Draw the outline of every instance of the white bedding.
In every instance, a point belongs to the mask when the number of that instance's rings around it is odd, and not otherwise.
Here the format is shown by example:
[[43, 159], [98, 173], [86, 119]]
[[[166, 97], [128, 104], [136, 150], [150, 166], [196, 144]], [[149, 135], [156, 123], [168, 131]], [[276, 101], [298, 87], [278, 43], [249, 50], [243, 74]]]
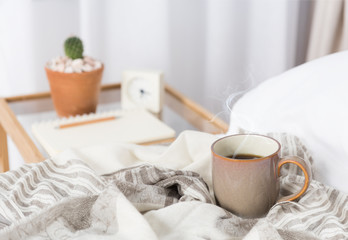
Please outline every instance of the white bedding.
[[348, 112], [348, 50], [326, 56], [299, 66], [264, 82], [241, 97], [233, 107], [230, 120], [230, 132], [242, 128], [251, 132], [263, 133], [272, 132], [286, 132], [300, 137], [312, 153], [316, 161], [314, 166], [316, 170], [315, 178], [325, 183], [348, 193]]
[[[17, 170], [0, 175], [0, 196], [2, 200], [0, 207], [0, 239], [218, 239], [341, 239], [348, 238], [348, 195], [313, 180], [305, 195], [297, 202], [289, 202], [277, 204], [272, 208], [266, 217], [258, 219], [242, 219], [215, 205], [212, 190], [210, 145], [218, 136], [189, 131], [181, 134], [171, 146], [152, 146], [148, 147], [124, 144], [125, 145], [96, 146], [88, 149], [72, 150], [38, 164], [26, 165]], [[271, 134], [284, 145], [283, 155], [300, 155], [309, 162], [315, 161], [296, 137], [285, 134]], [[282, 179], [283, 190], [294, 191], [300, 187], [304, 177], [297, 175], [297, 168], [289, 168], [290, 176]]]

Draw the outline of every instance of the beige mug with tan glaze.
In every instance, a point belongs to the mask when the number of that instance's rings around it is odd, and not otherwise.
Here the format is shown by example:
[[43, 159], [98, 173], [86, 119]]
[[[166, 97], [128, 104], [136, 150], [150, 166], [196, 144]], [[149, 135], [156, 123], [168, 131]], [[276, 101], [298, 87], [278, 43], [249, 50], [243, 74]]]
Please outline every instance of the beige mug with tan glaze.
[[[218, 205], [239, 216], [249, 218], [261, 217], [265, 215], [274, 204], [278, 202], [295, 200], [299, 197], [306, 191], [311, 180], [311, 173], [308, 166], [303, 159], [296, 157], [287, 157], [280, 159], [281, 146], [279, 142], [274, 139], [267, 136], [252, 134], [239, 134], [224, 137], [214, 142], [211, 147], [213, 162], [212, 166], [213, 168], [213, 186], [214, 192]], [[279, 180], [280, 170], [283, 165], [288, 163], [296, 164], [302, 170], [305, 177], [305, 181], [304, 185], [300, 191], [289, 196], [279, 198]]]

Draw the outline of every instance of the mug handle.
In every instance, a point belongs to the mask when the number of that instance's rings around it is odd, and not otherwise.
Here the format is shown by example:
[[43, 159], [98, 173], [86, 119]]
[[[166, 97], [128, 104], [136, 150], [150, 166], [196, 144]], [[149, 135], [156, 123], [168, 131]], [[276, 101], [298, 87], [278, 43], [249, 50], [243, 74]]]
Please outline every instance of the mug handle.
[[302, 188], [299, 192], [291, 194], [292, 195], [282, 197], [276, 202], [290, 201], [294, 200], [301, 196], [307, 189], [312, 178], [311, 173], [311, 172], [308, 165], [306, 164], [304, 160], [300, 158], [295, 156], [290, 156], [292, 157], [286, 157], [281, 159], [278, 164], [278, 176], [280, 176], [280, 172], [281, 168], [284, 164], [291, 163], [296, 165], [303, 171], [305, 178], [305, 182]]

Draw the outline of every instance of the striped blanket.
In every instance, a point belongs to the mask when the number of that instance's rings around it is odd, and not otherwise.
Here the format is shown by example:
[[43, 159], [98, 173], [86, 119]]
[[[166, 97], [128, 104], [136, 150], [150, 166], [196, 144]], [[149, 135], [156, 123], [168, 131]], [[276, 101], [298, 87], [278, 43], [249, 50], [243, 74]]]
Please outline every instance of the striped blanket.
[[[211, 169], [209, 149], [205, 150], [217, 137], [197, 132], [185, 132], [171, 146], [154, 148], [128, 145], [101, 147], [85, 150], [78, 150], [54, 159], [49, 159], [37, 164], [24, 165], [18, 169], [0, 175], [0, 239], [348, 239], [348, 195], [313, 180], [304, 196], [295, 202], [276, 203], [265, 217], [257, 219], [245, 219], [238, 217], [216, 205], [211, 187]], [[299, 155], [309, 163], [313, 161], [303, 144], [295, 137], [284, 134], [273, 134], [283, 145], [283, 155]], [[301, 187], [304, 179], [295, 167], [288, 166], [284, 173], [290, 173], [281, 180], [282, 192], [292, 192]], [[89, 166], [96, 164], [105, 164], [111, 156], [115, 162], [100, 172], [103, 166], [99, 166], [98, 173]], [[67, 157], [83, 156], [84, 153], [94, 157], [81, 160], [73, 160]]]

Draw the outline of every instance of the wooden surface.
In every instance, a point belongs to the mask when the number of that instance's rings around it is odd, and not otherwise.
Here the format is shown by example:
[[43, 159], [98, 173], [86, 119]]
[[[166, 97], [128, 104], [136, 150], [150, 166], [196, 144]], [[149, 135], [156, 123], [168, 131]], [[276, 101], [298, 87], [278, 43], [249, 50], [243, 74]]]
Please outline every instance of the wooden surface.
[[[0, 123], [7, 134], [13, 141], [17, 147], [23, 158], [26, 163], [33, 163], [43, 161], [44, 159], [43, 155], [39, 151], [33, 142], [19, 122], [7, 103], [4, 98], [0, 98]], [[1, 164], [5, 165], [6, 163]], [[8, 159], [7, 162], [8, 165]]]
[[[39, 93], [31, 94], [17, 96], [7, 97], [3, 98], [9, 103], [14, 102], [31, 100], [35, 99], [50, 98], [51, 96], [50, 92], [43, 92]], [[115, 89], [120, 88], [121, 84], [119, 83], [114, 83], [112, 84], [106, 84], [101, 86], [101, 89], [102, 91]]]
[[7, 135], [4, 128], [3, 128], [1, 124], [0, 125], [0, 172], [5, 172], [9, 170], [8, 152], [7, 139]]
[[[223, 133], [227, 132], [228, 128], [228, 126], [225, 122], [218, 118], [201, 106], [185, 96], [173, 88], [168, 85], [165, 86], [166, 90], [172, 97], [176, 98], [176, 100], [180, 102], [180, 105], [176, 104], [176, 107], [174, 101], [167, 102], [167, 104], [175, 110], [175, 111], [180, 112], [183, 117], [188, 116], [187, 120], [200, 129], [204, 129], [204, 126], [202, 124], [199, 126], [196, 125], [198, 122], [205, 123], [200, 120], [205, 120], [207, 124], [208, 123], [213, 124], [216, 128], [217, 132], [210, 132], [213, 133]], [[193, 113], [192, 112], [197, 114], [199, 119], [195, 118], [193, 114], [183, 114], [185, 111], [185, 107], [189, 109], [189, 112]], [[206, 131], [209, 132], [211, 131]]]

